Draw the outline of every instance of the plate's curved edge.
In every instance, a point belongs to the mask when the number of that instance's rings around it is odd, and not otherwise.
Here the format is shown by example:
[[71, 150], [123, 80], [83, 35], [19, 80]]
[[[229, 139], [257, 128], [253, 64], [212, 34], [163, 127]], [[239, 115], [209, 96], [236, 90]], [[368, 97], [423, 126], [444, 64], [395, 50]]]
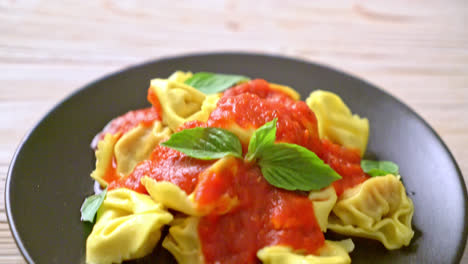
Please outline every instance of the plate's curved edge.
[[21, 140], [10, 162], [8, 170], [6, 179], [4, 196], [5, 206], [5, 211], [9, 227], [12, 234], [15, 242], [24, 259], [29, 263], [34, 263], [31, 258], [27, 251], [24, 247], [22, 240], [20, 238], [12, 215], [10, 201], [10, 188], [12, 173], [12, 168], [16, 161], [18, 155], [23, 146], [29, 137], [36, 127], [40, 122], [38, 122], [33, 128], [29, 130]]
[[468, 234], [468, 194], [465, 182], [461, 171], [456, 160], [448, 147], [437, 132], [414, 110], [391, 94], [377, 86], [362, 78], [358, 78], [332, 66], [327, 64], [310, 62], [303, 58], [275, 54], [264, 52], [223, 51], [217, 51], [215, 52], [195, 52], [161, 57], [136, 64], [132, 64], [117, 71], [107, 74], [76, 90], [62, 99], [48, 110], [46, 114], [30, 129], [20, 141], [12, 158], [8, 169], [5, 186], [5, 192], [4, 197], [7, 220], [15, 241], [22, 255], [28, 263], [34, 263], [25, 248], [16, 228], [12, 215], [10, 203], [10, 189], [13, 166], [22, 148], [39, 125], [67, 101], [100, 82], [118, 75], [124, 72], [146, 67], [149, 65], [159, 63], [163, 61], [193, 57], [216, 56], [239, 56], [266, 57], [291, 61], [309, 65], [319, 66], [328, 70], [336, 72], [356, 81], [372, 87], [376, 89], [390, 98], [395, 102], [408, 110], [416, 116], [436, 137], [450, 157], [458, 174], [459, 181], [462, 183], [462, 189], [464, 196], [464, 201], [465, 217], [462, 239], [458, 245], [457, 256], [457, 260], [460, 261], [464, 253]]

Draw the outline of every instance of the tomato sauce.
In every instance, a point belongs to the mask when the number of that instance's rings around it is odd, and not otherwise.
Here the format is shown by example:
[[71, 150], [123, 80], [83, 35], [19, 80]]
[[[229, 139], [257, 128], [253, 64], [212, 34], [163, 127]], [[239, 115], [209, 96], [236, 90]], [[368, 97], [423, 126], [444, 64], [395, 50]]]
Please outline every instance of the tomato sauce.
[[113, 182], [119, 179], [120, 177], [117, 172], [117, 163], [115, 157], [113, 155], [110, 166], [106, 167], [108, 168], [103, 178], [103, 180], [104, 180], [109, 183]]
[[[125, 114], [118, 117], [112, 120], [93, 140], [91, 147], [96, 150], [98, 141], [104, 139], [105, 135], [109, 133], [113, 135], [120, 133], [119, 137], [123, 136], [126, 133], [140, 124], [147, 127], [151, 126], [155, 121], [161, 121], [162, 117], [161, 113], [162, 113], [161, 107], [159, 101], [154, 93], [151, 89], [149, 89], [147, 99], [154, 105], [151, 107], [130, 111]], [[120, 175], [117, 174], [117, 165], [115, 157], [113, 157], [111, 163], [106, 172], [103, 178], [106, 182], [111, 183], [120, 179]]]
[[124, 187], [142, 193], [147, 193], [145, 188], [140, 181], [145, 175], [158, 181], [168, 181], [177, 185], [189, 195], [194, 189], [198, 181], [198, 175], [212, 164], [215, 161], [204, 161], [191, 158], [176, 150], [161, 146], [157, 146], [151, 155], [150, 159], [143, 161], [136, 166], [132, 173], [125, 177], [111, 183], [108, 189], [114, 189]]
[[[231, 158], [219, 171], [206, 173], [202, 173], [195, 191], [195, 199], [199, 206], [210, 206], [216, 208], [209, 215], [201, 218], [198, 228], [205, 263], [224, 263], [228, 264], [241, 263], [260, 263], [256, 257], [257, 251], [265, 246], [278, 245], [284, 245], [303, 250], [307, 253], [313, 253], [324, 244], [324, 237], [316, 221], [312, 203], [305, 195], [279, 189], [267, 183], [256, 165], [247, 164], [241, 159]], [[232, 205], [232, 200], [237, 201]]]
[[148, 90], [147, 99], [153, 106], [153, 107], [157, 113], [159, 113], [158, 121], [159, 120], [161, 120], [161, 116], [162, 110], [159, 100], [153, 89], [149, 88]]
[[101, 141], [107, 133], [114, 134], [120, 133], [122, 135], [141, 124], [145, 126], [151, 126], [155, 120], [161, 120], [160, 110], [155, 107], [146, 108], [127, 112], [127, 113], [114, 119], [100, 132], [98, 136]]
[[333, 143], [327, 140], [322, 140], [322, 143], [324, 150], [323, 154], [320, 158], [338, 173], [343, 178], [339, 180], [334, 182], [333, 185], [338, 196], [342, 194], [345, 190], [363, 182], [370, 177], [366, 174], [365, 174], [360, 165], [361, 159], [360, 155], [358, 150], [348, 149], [339, 145]]
[[[130, 111], [125, 114], [118, 117], [112, 120], [97, 136], [99, 140], [103, 139], [107, 133], [114, 134], [120, 133], [122, 135], [141, 124], [145, 126], [151, 126], [155, 120], [162, 121], [162, 110], [159, 101], [157, 97], [154, 93], [152, 89], [148, 89], [147, 99], [153, 106], [151, 107]], [[96, 148], [97, 142], [94, 143], [92, 148]]]
[[[105, 135], [109, 133], [114, 135], [120, 133], [119, 137], [120, 137], [132, 129], [140, 124], [147, 126], [151, 126], [155, 120], [161, 120], [160, 112], [157, 108], [153, 107], [148, 107], [150, 108], [141, 109], [127, 112], [127, 113], [112, 120], [96, 137], [99, 141], [100, 140], [104, 139]], [[120, 175], [118, 175], [117, 170], [117, 165], [115, 157], [113, 157], [112, 161], [105, 174], [103, 178], [106, 182], [111, 183], [116, 181], [120, 179]], [[95, 138], [91, 144], [93, 148], [97, 148], [97, 142]]]
[[267, 99], [271, 101], [288, 102], [294, 102], [295, 100], [291, 98], [288, 94], [283, 92], [279, 90], [275, 90], [271, 89], [268, 82], [262, 79], [256, 79], [254, 80], [240, 84], [229, 89], [224, 92], [223, 96], [226, 97], [236, 96], [242, 94], [249, 93], [254, 94], [258, 96], [263, 99]]
[[[317, 121], [315, 115], [303, 101], [295, 101], [281, 92], [272, 90], [268, 93], [263, 91], [264, 87], [258, 92], [260, 96], [253, 92], [242, 93], [232, 96], [227, 96], [230, 94], [236, 94], [239, 88], [242, 92], [249, 83], [233, 88], [234, 92], [230, 90], [226, 91], [224, 95], [218, 102], [217, 108], [210, 115], [207, 125], [211, 127], [219, 127], [228, 129], [234, 123], [245, 129], [255, 129], [276, 118], [278, 119], [277, 124], [277, 142], [285, 142], [297, 144], [305, 147], [319, 155], [322, 151], [321, 143], [318, 134]], [[253, 83], [259, 82], [259, 80], [253, 81]], [[254, 85], [248, 89], [254, 89]]]
[[[189, 194], [194, 190], [198, 180], [198, 175], [212, 165], [216, 161], [207, 161], [195, 159], [173, 149], [158, 145], [153, 151], [149, 159], [140, 162], [128, 176], [119, 179], [109, 184], [109, 189], [126, 188], [142, 193], [148, 194], [145, 188], [141, 183], [141, 180], [145, 175], [158, 181], [167, 181], [173, 183]], [[178, 130], [188, 129], [190, 128], [207, 126], [205, 123], [196, 120], [188, 122], [181, 126]]]

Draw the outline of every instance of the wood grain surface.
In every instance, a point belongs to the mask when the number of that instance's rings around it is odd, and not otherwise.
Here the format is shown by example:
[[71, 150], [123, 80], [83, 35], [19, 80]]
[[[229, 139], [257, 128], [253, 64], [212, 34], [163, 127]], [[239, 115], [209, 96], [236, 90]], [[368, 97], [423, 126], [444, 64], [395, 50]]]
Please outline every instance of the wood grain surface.
[[[360, 1], [343, 0], [295, 1], [241, 1], [231, 0], [183, 1], [111, 1], [74, 1], [0, 0], [0, 192], [4, 193], [5, 179], [10, 161], [21, 139], [44, 114], [63, 98], [87, 83], [106, 74], [150, 59], [193, 52], [224, 51], [250, 51], [287, 55], [329, 65], [353, 74], [381, 87], [408, 105], [424, 118], [440, 135], [454, 155], [466, 179], [468, 175], [468, 61], [468, 4], [467, 0], [387, 1], [382, 0]], [[25, 263], [10, 234], [5, 214], [4, 200], [0, 198], [0, 263]], [[466, 253], [461, 263], [468, 263]]]

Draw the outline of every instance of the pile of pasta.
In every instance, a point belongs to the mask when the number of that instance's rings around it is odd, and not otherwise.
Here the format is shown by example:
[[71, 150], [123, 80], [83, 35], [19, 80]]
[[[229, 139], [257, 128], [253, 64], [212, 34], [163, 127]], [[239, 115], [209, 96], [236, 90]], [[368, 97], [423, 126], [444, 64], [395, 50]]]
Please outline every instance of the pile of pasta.
[[[95, 264], [114, 263], [141, 258], [151, 253], [161, 239], [163, 247], [169, 251], [180, 264], [206, 264], [198, 231], [198, 225], [203, 216], [210, 214], [210, 210], [197, 205], [193, 193], [188, 193], [179, 186], [169, 181], [161, 181], [145, 176], [135, 185], [143, 191], [138, 192], [118, 184], [138, 166], [150, 158], [154, 149], [189, 121], [206, 123], [224, 93], [206, 94], [184, 83], [193, 73], [177, 71], [166, 79], [152, 79], [148, 97], [154, 109], [140, 113], [134, 112], [134, 121], [127, 116], [125, 124], [111, 123], [100, 135], [96, 150], [96, 167], [91, 175], [103, 188], [110, 187], [103, 203], [97, 213], [96, 222], [86, 243], [86, 262]], [[412, 201], [407, 195], [399, 176], [389, 174], [385, 176], [369, 177], [351, 187], [339, 192], [332, 186], [306, 194], [313, 205], [316, 221], [324, 234], [328, 229], [340, 234], [367, 238], [379, 241], [389, 250], [397, 249], [409, 244], [413, 236], [411, 221], [414, 209]], [[330, 92], [317, 90], [304, 101], [316, 116], [320, 138], [343, 147], [357, 150], [361, 157], [365, 153], [369, 132], [369, 120], [353, 114], [339, 96]], [[270, 245], [258, 250], [256, 263], [272, 264], [319, 263], [351, 263], [350, 252], [355, 248], [351, 239], [340, 241], [326, 241], [313, 255], [287, 245]], [[269, 83], [270, 88], [288, 96], [294, 100], [299, 100], [299, 94], [290, 87]], [[228, 129], [244, 142], [248, 142], [253, 132], [234, 124]], [[206, 171], [229, 165], [229, 158], [224, 158], [206, 166]], [[169, 226], [167, 235], [161, 238], [162, 228]]]

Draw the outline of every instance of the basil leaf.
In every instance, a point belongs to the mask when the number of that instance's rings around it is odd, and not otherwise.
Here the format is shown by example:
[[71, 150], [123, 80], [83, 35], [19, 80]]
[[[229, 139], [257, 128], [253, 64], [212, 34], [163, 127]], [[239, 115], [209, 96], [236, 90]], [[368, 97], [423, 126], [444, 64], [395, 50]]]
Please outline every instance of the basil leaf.
[[98, 210], [101, 206], [106, 196], [107, 192], [107, 186], [101, 193], [90, 196], [85, 199], [80, 210], [81, 212], [81, 221], [85, 221], [93, 223]]
[[396, 164], [390, 161], [380, 161], [362, 160], [361, 162], [361, 166], [364, 172], [368, 174], [373, 177], [378, 176], [384, 176], [388, 174], [398, 175], [399, 173], [399, 166]]
[[195, 74], [184, 82], [193, 87], [206, 94], [212, 94], [216, 93], [221, 92], [231, 87], [237, 83], [241, 81], [248, 80], [249, 78], [244, 76], [238, 75], [224, 74], [220, 74], [205, 72], [200, 72]]
[[236, 135], [224, 129], [208, 127], [208, 128], [197, 127], [190, 129], [186, 129], [171, 135], [170, 139], [160, 144], [160, 145], [177, 150], [191, 157], [204, 160], [218, 159], [228, 155], [242, 158], [242, 147], [241, 143]]
[[266, 123], [255, 131], [252, 136], [250, 140], [248, 148], [248, 152], [246, 156], [246, 161], [252, 161], [257, 157], [259, 153], [263, 152], [263, 149], [265, 146], [274, 144], [276, 137], [276, 129], [277, 117], [271, 121]]
[[303, 191], [318, 190], [328, 186], [334, 181], [341, 179], [341, 176], [334, 171], [330, 166], [326, 164], [313, 152], [301, 146], [287, 143], [278, 143], [264, 146], [259, 158], [259, 164], [263, 175], [269, 183], [276, 187], [288, 190], [301, 190]]

